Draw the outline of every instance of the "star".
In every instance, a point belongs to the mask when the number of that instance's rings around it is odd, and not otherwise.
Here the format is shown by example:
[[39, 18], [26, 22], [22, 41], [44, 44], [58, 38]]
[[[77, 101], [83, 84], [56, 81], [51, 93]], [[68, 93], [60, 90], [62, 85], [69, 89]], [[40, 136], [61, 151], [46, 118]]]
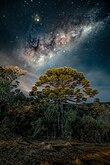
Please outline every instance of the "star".
[[27, 6], [28, 4], [28, 2], [25, 0], [24, 2]]
[[33, 15], [32, 14], [32, 18], [35, 23], [41, 22], [40, 21], [40, 16], [37, 14]]
[[6, 15], [4, 13], [3, 18], [6, 18]]
[[19, 39], [19, 36], [14, 37], [17, 39]]

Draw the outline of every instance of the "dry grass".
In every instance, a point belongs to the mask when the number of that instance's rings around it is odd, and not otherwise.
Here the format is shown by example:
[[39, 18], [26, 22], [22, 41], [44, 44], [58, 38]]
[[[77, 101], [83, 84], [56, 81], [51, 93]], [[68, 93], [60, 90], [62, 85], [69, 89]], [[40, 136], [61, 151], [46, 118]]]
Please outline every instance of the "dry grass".
[[[75, 164], [75, 162], [85, 162], [85, 165], [87, 161], [98, 161], [100, 165], [101, 163], [110, 164], [110, 146], [105, 145], [100, 145], [86, 144], [76, 143], [73, 141], [67, 143], [67, 141], [60, 140], [52, 141], [47, 141], [43, 142], [39, 141], [31, 141], [27, 142], [22, 140], [22, 138], [18, 138], [18, 139], [5, 141], [3, 140], [0, 141], [0, 165], [37, 165], [44, 164], [46, 163], [50, 165], [53, 162], [62, 162], [60, 163], [66, 162], [70, 162], [73, 164]], [[50, 148], [49, 146], [50, 144]]]

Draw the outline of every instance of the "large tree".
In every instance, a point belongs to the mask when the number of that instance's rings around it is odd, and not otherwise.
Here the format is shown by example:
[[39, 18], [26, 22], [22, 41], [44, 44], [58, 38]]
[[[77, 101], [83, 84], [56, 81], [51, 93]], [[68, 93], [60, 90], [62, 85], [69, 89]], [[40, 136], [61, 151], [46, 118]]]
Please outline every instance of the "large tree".
[[98, 93], [97, 90], [92, 89], [90, 86], [89, 80], [87, 80], [82, 72], [78, 72], [78, 71], [70, 67], [60, 67], [62, 68], [58, 68], [48, 69], [45, 73], [45, 74], [40, 76], [39, 79], [32, 88], [32, 90], [31, 94], [32, 94], [45, 101], [50, 101], [54, 103], [55, 103], [57, 110], [58, 108], [60, 119], [59, 123], [60, 127], [61, 135], [63, 135], [63, 114], [64, 116], [63, 107], [64, 103], [69, 101], [77, 103], [85, 101], [90, 97], [93, 97]]

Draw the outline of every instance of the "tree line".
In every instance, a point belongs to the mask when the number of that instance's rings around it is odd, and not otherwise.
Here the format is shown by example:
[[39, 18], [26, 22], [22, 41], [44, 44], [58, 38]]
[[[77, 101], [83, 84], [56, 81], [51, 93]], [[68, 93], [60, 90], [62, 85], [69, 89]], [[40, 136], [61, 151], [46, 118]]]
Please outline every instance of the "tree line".
[[56, 68], [48, 69], [43, 75], [39, 76], [39, 80], [37, 80], [29, 93], [29, 97], [26, 97], [23, 93], [19, 88], [19, 83], [20, 83], [17, 79], [18, 77], [26, 74], [26, 71], [16, 66], [5, 66], [0, 68], [0, 138], [13, 138], [17, 136], [21, 136], [25, 138], [38, 139], [55, 139], [60, 138], [65, 139], [75, 139], [80, 141], [95, 142], [110, 142], [110, 103], [100, 103], [99, 99], [95, 99], [93, 103], [88, 103], [86, 102], [89, 97], [93, 97], [99, 92], [90, 86], [90, 82], [86, 78], [82, 72], [79, 72], [73, 68], [67, 67]]

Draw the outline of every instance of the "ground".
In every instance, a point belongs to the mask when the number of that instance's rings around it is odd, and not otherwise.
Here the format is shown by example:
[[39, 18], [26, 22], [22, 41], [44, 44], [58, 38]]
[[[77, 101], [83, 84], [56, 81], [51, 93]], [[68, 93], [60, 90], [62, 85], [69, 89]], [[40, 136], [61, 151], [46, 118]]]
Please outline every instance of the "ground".
[[55, 141], [30, 141], [19, 139], [15, 139], [17, 140], [1, 140], [0, 143], [0, 165], [110, 165], [110, 145], [106, 144], [101, 145], [97, 144], [81, 143], [76, 142], [72, 141], [57, 140]]

